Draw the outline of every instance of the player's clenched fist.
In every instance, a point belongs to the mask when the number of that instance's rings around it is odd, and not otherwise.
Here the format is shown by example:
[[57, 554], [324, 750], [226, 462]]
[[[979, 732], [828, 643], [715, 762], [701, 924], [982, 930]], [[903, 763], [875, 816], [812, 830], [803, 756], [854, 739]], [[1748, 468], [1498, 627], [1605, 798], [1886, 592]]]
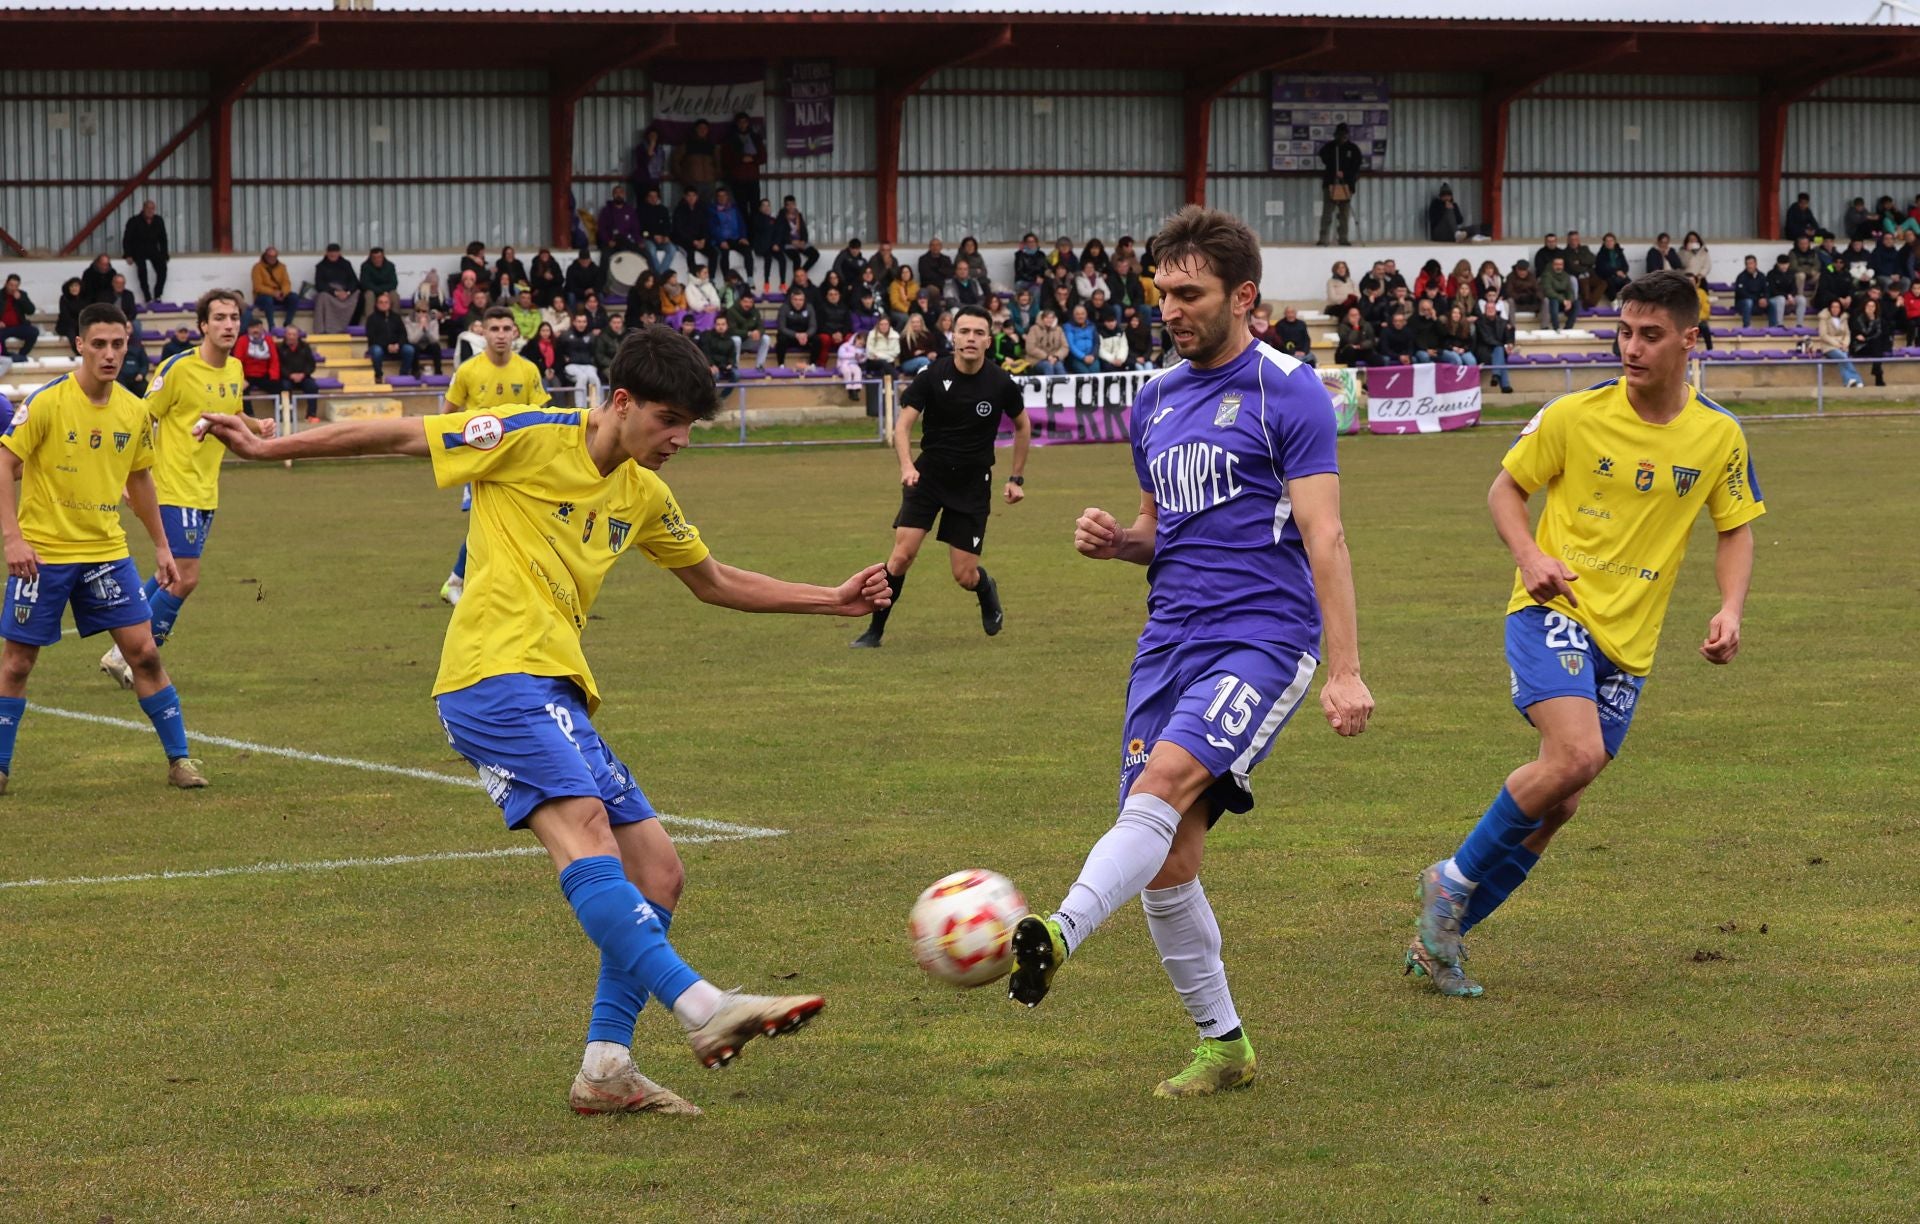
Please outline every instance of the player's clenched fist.
[[1369, 689], [1358, 676], [1337, 676], [1330, 678], [1322, 688], [1321, 699], [1325, 715], [1332, 729], [1342, 736], [1357, 736], [1365, 730], [1375, 705]]
[[1121, 539], [1121, 529], [1112, 515], [1102, 509], [1089, 507], [1077, 518], [1074, 539], [1076, 549], [1083, 555], [1093, 559], [1113, 559], [1118, 555]]

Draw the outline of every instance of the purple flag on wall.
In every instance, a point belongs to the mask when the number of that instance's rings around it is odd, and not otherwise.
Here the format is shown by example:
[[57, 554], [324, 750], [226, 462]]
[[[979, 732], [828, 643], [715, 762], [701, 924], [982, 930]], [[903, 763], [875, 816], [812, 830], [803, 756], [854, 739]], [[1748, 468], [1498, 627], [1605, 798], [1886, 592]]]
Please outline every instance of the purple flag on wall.
[[784, 151], [789, 156], [805, 156], [831, 154], [834, 146], [834, 70], [830, 60], [793, 61], [789, 66], [787, 90], [784, 100]]
[[697, 120], [708, 120], [713, 140], [720, 141], [732, 127], [736, 113], [747, 112], [756, 131], [765, 131], [765, 65], [761, 61], [703, 62], [661, 60], [648, 68], [652, 99], [651, 120], [661, 130], [664, 143], [679, 147]]

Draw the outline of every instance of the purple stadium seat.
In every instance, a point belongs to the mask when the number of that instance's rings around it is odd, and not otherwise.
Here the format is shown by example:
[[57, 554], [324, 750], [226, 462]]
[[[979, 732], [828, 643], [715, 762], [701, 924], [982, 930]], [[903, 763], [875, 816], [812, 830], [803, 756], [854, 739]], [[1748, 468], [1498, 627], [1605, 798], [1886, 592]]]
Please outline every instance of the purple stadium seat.
[[1761, 354], [1753, 350], [1739, 350], [1731, 353], [1730, 356], [1736, 360], [1745, 361], [1756, 361], [1761, 359]]
[[1783, 350], [1760, 350], [1759, 355], [1761, 359], [1768, 361], [1790, 360], [1792, 356], [1791, 352]]
[[314, 305], [314, 300], [303, 298], [295, 298], [295, 306], [297, 310], [311, 311]]
[[1620, 312], [1618, 307], [1608, 305], [1594, 308], [1586, 313], [1592, 317], [1599, 318], [1615, 318], [1619, 317]]
[[1708, 282], [1707, 287], [1710, 292], [1720, 293], [1731, 292], [1733, 287], [1730, 283], [1720, 282]]
[[1764, 329], [1764, 334], [1769, 337], [1773, 337], [1784, 338], [1794, 336], [1795, 330], [1784, 326], [1770, 326]]
[[365, 326], [353, 325], [346, 328], [346, 334], [351, 337], [364, 339], [366, 334]]
[[452, 376], [441, 374], [419, 376], [420, 383], [424, 386], [443, 387], [450, 385]]
[[767, 376], [771, 379], [794, 379], [798, 377], [798, 372], [782, 364], [774, 366], [767, 370]]
[[326, 364], [326, 357], [317, 351], [313, 352], [313, 359], [316, 365], [321, 365]]
[[603, 305], [608, 306], [625, 306], [628, 300], [625, 295], [615, 294], [608, 294], [603, 300]]
[[421, 385], [419, 380], [416, 376], [396, 375], [391, 375], [384, 380], [388, 386], [396, 388], [413, 388]]
[[343, 390], [343, 383], [338, 379], [327, 377], [315, 377], [312, 382], [316, 390]]
[[736, 370], [735, 380], [740, 382], [763, 380], [767, 377], [767, 371], [759, 368], [742, 368]]
[[1595, 328], [1594, 333], [1595, 337], [1602, 340], [1612, 340], [1617, 338], [1617, 329], [1611, 328]]

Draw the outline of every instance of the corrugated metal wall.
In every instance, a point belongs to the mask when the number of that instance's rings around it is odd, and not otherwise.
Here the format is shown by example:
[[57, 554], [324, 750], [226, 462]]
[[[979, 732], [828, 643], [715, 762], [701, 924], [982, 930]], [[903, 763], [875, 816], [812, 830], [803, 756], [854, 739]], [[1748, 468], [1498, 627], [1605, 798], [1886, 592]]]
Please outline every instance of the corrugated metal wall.
[[1864, 197], [1869, 208], [1880, 195], [1892, 195], [1905, 209], [1920, 188], [1920, 78], [1867, 78], [1838, 79], [1820, 88], [1817, 97], [1860, 101], [1807, 101], [1789, 108], [1784, 158], [1781, 204], [1782, 214], [1802, 190], [1809, 193], [1816, 218], [1836, 232], [1853, 197]]
[[1838, 78], [1821, 86], [1813, 96], [1824, 98], [1858, 98], [1863, 97], [1920, 99], [1920, 76], [1896, 77], [1869, 77]]
[[[547, 234], [546, 135], [543, 74], [507, 72], [488, 77], [490, 92], [473, 93], [471, 73], [446, 71], [392, 72], [298, 71], [266, 74], [234, 110], [234, 173], [236, 179], [293, 179], [288, 185], [235, 185], [234, 242], [242, 250], [274, 245], [289, 251], [314, 251], [335, 240], [354, 252], [375, 245], [415, 249], [454, 248], [474, 239], [497, 245], [535, 241]], [[406, 183], [410, 177], [473, 180], [447, 183]], [[410, 92], [436, 94], [428, 97], [395, 96]]]
[[[38, 187], [0, 185], [0, 225], [31, 250], [52, 252], [63, 246], [134, 173], [202, 109], [207, 83], [204, 74], [177, 72], [6, 72], [0, 72], [0, 93], [59, 96], [8, 102], [0, 129], [0, 179], [98, 179], [90, 186]], [[137, 193], [108, 218], [82, 246], [82, 253], [119, 252], [123, 225], [147, 197], [156, 201], [176, 250], [202, 249], [210, 243], [211, 232], [205, 187], [154, 185]], [[155, 173], [159, 179], [205, 180], [210, 173], [207, 132], [204, 126], [185, 141]], [[195, 96], [132, 98], [129, 94], [190, 94]]]
[[[1481, 218], [1479, 107], [1475, 98], [1404, 97], [1408, 94], [1476, 92], [1479, 78], [1458, 74], [1393, 74], [1389, 78], [1391, 120], [1386, 168], [1394, 175], [1364, 179], [1352, 202], [1356, 231], [1366, 241], [1425, 240], [1427, 206], [1445, 180], [1471, 222]], [[1208, 202], [1244, 217], [1268, 243], [1300, 243], [1317, 241], [1322, 195], [1316, 174], [1269, 174], [1270, 113], [1265, 78], [1258, 74], [1244, 78], [1214, 104], [1208, 162], [1209, 178]]]
[[[843, 243], [848, 230], [870, 236], [876, 232], [874, 73], [870, 68], [836, 69], [835, 146], [832, 154], [810, 157], [788, 157], [781, 141], [779, 100], [785, 79], [779, 67], [770, 67], [766, 83], [770, 146], [761, 189], [777, 205], [783, 194], [795, 195], [814, 230], [815, 244]], [[581, 99], [576, 112], [574, 173], [596, 176], [631, 174], [631, 153], [650, 119], [647, 76], [642, 70], [630, 70], [608, 75], [594, 93]], [[577, 194], [583, 201], [603, 201], [611, 184], [584, 182]], [[835, 177], [810, 177], [825, 172]]]
[[1533, 92], [1553, 94], [1567, 93], [1613, 95], [1654, 94], [1716, 95], [1753, 93], [1757, 87], [1754, 77], [1710, 76], [1610, 75], [1579, 73], [1553, 75], [1539, 85]]

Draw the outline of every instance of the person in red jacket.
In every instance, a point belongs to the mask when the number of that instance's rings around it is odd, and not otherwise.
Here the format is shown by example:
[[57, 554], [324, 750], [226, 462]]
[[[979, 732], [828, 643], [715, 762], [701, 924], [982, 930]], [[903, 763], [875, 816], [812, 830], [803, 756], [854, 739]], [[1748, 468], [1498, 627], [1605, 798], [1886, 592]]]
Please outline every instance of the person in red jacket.
[[[255, 415], [254, 396], [276, 397], [281, 389], [281, 376], [279, 352], [263, 320], [256, 318], [249, 327], [246, 337], [235, 347], [233, 355], [240, 361], [245, 375], [247, 400], [245, 410], [249, 416]], [[271, 414], [271, 406], [266, 410]]]

